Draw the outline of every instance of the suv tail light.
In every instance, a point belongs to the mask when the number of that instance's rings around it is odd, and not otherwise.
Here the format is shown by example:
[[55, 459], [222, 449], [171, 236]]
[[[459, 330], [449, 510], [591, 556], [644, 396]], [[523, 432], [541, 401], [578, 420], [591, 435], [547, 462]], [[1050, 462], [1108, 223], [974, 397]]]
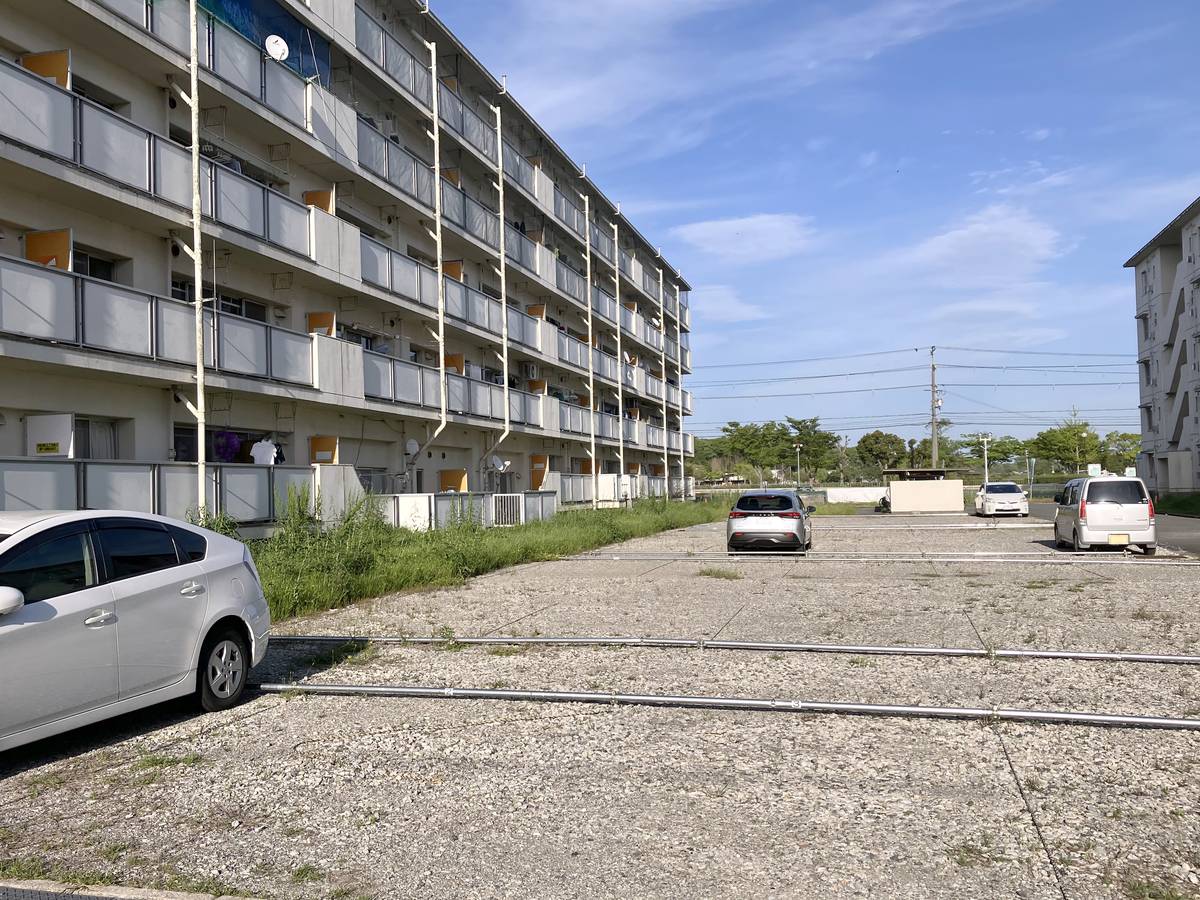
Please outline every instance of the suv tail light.
[[778, 517], [788, 519], [798, 519], [802, 518], [801, 512], [793, 511], [787, 512], [782, 512], [778, 514]]
[[747, 517], [747, 513], [736, 509], [730, 511], [728, 518], [731, 519], [738, 519]]
[[1153, 526], [1155, 523], [1155, 509], [1154, 504], [1152, 499], [1147, 499], [1148, 506], [1148, 510], [1149, 524]]
[[1081, 499], [1079, 502], [1079, 518], [1081, 523], [1086, 523], [1087, 517], [1087, 503], [1086, 499]]

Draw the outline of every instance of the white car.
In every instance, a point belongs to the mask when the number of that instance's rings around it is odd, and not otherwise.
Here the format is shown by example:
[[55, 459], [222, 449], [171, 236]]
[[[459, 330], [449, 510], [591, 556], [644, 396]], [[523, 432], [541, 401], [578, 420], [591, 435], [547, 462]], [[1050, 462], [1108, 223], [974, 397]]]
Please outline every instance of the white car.
[[982, 485], [976, 494], [974, 503], [976, 516], [1016, 515], [1026, 517], [1030, 514], [1028, 496], [1019, 485], [1013, 482], [989, 482]]
[[1069, 547], [1078, 552], [1100, 545], [1122, 547], [1139, 546], [1147, 557], [1155, 555], [1157, 548], [1156, 519], [1154, 505], [1143, 482], [1135, 477], [1102, 476], [1072, 479], [1055, 498], [1057, 506], [1054, 523], [1055, 546]]
[[77, 512], [0, 512], [0, 751], [173, 698], [194, 694], [205, 711], [217, 711], [234, 705], [242, 695], [249, 669], [261, 662], [266, 652], [270, 622], [268, 606], [249, 550], [239, 541], [170, 519], [139, 513], [93, 510]]

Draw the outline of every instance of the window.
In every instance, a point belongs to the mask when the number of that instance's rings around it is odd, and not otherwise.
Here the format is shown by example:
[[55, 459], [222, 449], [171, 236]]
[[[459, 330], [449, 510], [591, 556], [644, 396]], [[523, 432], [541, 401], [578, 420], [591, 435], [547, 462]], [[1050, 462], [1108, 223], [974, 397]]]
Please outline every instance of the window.
[[[234, 295], [215, 289], [211, 283], [204, 283], [203, 288], [206, 302], [215, 296], [218, 311], [223, 314], [234, 315], [260, 322], [267, 322], [268, 306], [264, 303], [253, 299]], [[194, 304], [195, 297], [194, 281], [182, 278], [173, 278], [171, 284], [171, 295], [174, 299]]]
[[359, 345], [366, 350], [373, 350], [376, 340], [376, 336], [367, 332], [354, 328], [343, 326], [338, 326], [338, 336], [341, 339]]
[[736, 506], [737, 510], [748, 511], [774, 512], [783, 511], [790, 511], [794, 509], [792, 498], [787, 495], [759, 495], [755, 496], [745, 496], [738, 499]]
[[1114, 480], [1112, 481], [1096, 481], [1089, 484], [1086, 498], [1089, 503], [1108, 502], [1123, 504], [1135, 504], [1143, 502], [1146, 498], [1145, 492], [1140, 482], [1131, 480]]
[[206, 556], [207, 546], [207, 540], [201, 535], [192, 531], [172, 526], [167, 526], [179, 551], [179, 558], [195, 562], [203, 560]]
[[986, 493], [991, 494], [1015, 494], [1022, 493], [1021, 488], [1014, 483], [991, 483], [986, 486]]
[[128, 110], [130, 105], [128, 101], [80, 77], [73, 72], [71, 79], [72, 91], [76, 94], [89, 100], [98, 105], [127, 117]]
[[117, 422], [111, 420], [95, 419], [76, 415], [74, 422], [74, 453], [76, 458], [85, 459], [119, 459]]
[[49, 599], [81, 590], [98, 584], [96, 561], [88, 531], [76, 526], [68, 526], [69, 532], [57, 529], [47, 535], [34, 538], [11, 551], [0, 560], [0, 585], [14, 588], [23, 592], [26, 604]]
[[119, 580], [179, 565], [179, 561], [171, 535], [163, 528], [124, 522], [119, 524], [100, 520], [100, 539], [110, 580]]
[[74, 248], [73, 253], [73, 271], [79, 274], [111, 282], [115, 282], [115, 262], [111, 259], [107, 259], [92, 252]]

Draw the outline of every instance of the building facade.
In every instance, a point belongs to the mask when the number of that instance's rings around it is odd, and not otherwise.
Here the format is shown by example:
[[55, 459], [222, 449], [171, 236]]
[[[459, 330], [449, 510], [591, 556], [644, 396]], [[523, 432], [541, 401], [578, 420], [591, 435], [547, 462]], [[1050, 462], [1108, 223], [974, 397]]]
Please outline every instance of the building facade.
[[1196, 491], [1200, 485], [1200, 319], [1197, 315], [1197, 294], [1200, 289], [1200, 198], [1179, 215], [1124, 265], [1134, 270], [1136, 290], [1136, 318], [1142, 445], [1138, 460], [1138, 473], [1152, 489], [1161, 492]]
[[[360, 481], [380, 493], [556, 490], [563, 502], [591, 500], [595, 490], [627, 496], [680, 493], [693, 443], [683, 424], [691, 412], [688, 284], [422, 2], [406, 0], [200, 0], [199, 30], [204, 280], [197, 290], [190, 257], [191, 185], [187, 0], [0, 0], [0, 507], [133, 505], [178, 516], [195, 503], [197, 441], [205, 441], [213, 503], [245, 521], [267, 518], [283, 486], [311, 483], [315, 466], [351, 466]], [[208, 428], [201, 436], [187, 404], [195, 395], [194, 301], [205, 298]], [[278, 446], [274, 467], [262, 464], [264, 440]]]

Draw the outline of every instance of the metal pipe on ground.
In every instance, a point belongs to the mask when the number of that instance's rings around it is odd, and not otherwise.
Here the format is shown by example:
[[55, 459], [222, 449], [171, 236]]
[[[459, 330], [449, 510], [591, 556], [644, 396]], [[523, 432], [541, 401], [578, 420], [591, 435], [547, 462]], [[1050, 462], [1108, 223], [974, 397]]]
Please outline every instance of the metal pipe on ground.
[[1115, 662], [1178, 665], [1200, 665], [1200, 656], [1179, 654], [1134, 653], [1120, 651], [956, 648], [948, 647], [829, 644], [717, 640], [665, 637], [580, 636], [564, 637], [456, 637], [451, 640], [434, 637], [327, 635], [287, 635], [271, 637], [271, 644], [361, 644], [438, 646], [448, 643], [485, 646], [618, 647], [664, 649], [685, 649], [922, 657], [1022, 659]]
[[657, 707], [670, 708], [837, 714], [897, 718], [1030, 723], [1145, 729], [1200, 731], [1200, 719], [997, 708], [944, 707], [754, 698], [744, 698], [692, 695], [666, 695], [534, 690], [431, 687], [395, 685], [304, 684], [265, 683], [252, 686], [261, 693], [400, 698], [521, 701]]

